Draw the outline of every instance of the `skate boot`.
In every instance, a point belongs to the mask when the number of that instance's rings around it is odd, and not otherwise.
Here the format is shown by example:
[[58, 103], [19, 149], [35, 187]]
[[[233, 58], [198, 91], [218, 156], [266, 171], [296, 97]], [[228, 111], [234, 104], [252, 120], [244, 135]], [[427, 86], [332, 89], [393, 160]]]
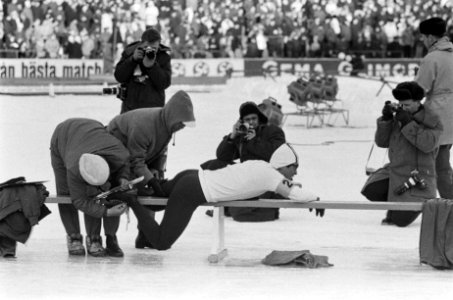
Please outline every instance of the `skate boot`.
[[85, 254], [85, 249], [83, 245], [83, 238], [81, 234], [77, 233], [74, 233], [67, 236], [67, 243], [68, 251], [69, 255], [80, 256], [84, 256]]
[[106, 235], [106, 253], [108, 256], [117, 257], [123, 257], [124, 255], [123, 251], [122, 250], [119, 246], [118, 241], [116, 235]]
[[95, 257], [102, 257], [106, 256], [106, 251], [102, 246], [102, 238], [99, 236], [87, 236], [86, 239], [86, 243], [88, 254]]
[[135, 240], [135, 248], [139, 249], [143, 249], [147, 248], [154, 249], [153, 245], [147, 240], [145, 236], [141, 230], [139, 230], [138, 234]]

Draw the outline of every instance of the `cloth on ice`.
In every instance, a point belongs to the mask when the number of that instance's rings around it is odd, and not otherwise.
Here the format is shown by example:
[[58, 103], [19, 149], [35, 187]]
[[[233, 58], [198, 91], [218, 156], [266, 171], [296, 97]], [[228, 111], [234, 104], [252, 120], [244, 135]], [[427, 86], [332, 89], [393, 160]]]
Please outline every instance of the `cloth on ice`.
[[426, 201], [423, 205], [422, 212], [423, 210], [420, 237], [420, 262], [427, 264], [439, 269], [453, 269], [453, 200], [445, 199], [431, 199]]
[[265, 257], [262, 261], [263, 264], [272, 266], [285, 265], [295, 264], [295, 265], [309, 268], [313, 268], [330, 267], [334, 265], [328, 262], [328, 256], [314, 255], [309, 250], [293, 251], [284, 251], [274, 250]]

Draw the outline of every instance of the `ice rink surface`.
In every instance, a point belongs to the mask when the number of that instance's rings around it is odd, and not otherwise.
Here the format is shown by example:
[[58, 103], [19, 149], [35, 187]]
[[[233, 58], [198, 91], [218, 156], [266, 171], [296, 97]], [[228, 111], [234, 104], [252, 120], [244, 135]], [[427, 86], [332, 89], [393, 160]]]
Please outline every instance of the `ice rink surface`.
[[[418, 245], [419, 241], [420, 218], [406, 229], [379, 225], [385, 211], [350, 211], [328, 210], [322, 219], [305, 210], [280, 209], [280, 220], [264, 223], [239, 223], [226, 219], [226, 244], [230, 255], [220, 264], [209, 264], [207, 260], [212, 232], [210, 218], [205, 215], [206, 208], [199, 208], [181, 238], [167, 251], [145, 250], [134, 249], [136, 218], [130, 214], [130, 223], [124, 215], [118, 233], [120, 244], [125, 253], [125, 258], [68, 257], [65, 236], [56, 205], [49, 204], [53, 213], [34, 228], [32, 235], [26, 245], [19, 244], [16, 259], [0, 259], [0, 299], [435, 299], [446, 299], [453, 296], [453, 272], [439, 271], [419, 263]], [[339, 117], [334, 125], [307, 129], [304, 118], [290, 116], [283, 127], [288, 141], [293, 143], [301, 159], [301, 166], [295, 179], [308, 189], [317, 192], [322, 200], [365, 201], [359, 192], [366, 179], [365, 167], [375, 129], [375, 120], [379, 115], [384, 101], [391, 99], [391, 91], [386, 86], [376, 98], [382, 82], [339, 77], [339, 98], [343, 99], [343, 107], [350, 110], [350, 126], [346, 127]], [[106, 123], [119, 112], [120, 101], [111, 96], [68, 96], [53, 97], [24, 97], [0, 96], [0, 182], [16, 176], [24, 176], [29, 180], [49, 180], [46, 184], [51, 194], [55, 194], [53, 173], [50, 165], [49, 142], [53, 130], [59, 122], [72, 117], [87, 117]], [[175, 146], [170, 146], [167, 177], [171, 177], [183, 169], [196, 168], [203, 162], [214, 157], [216, 148], [222, 137], [227, 134], [238, 117], [238, 106], [245, 101], [259, 102], [269, 96], [276, 98], [283, 107], [284, 112], [294, 111], [296, 106], [288, 100], [286, 87], [295, 77], [284, 76], [273, 79], [257, 78], [233, 78], [226, 85], [213, 87], [210, 93], [190, 92], [191, 87], [178, 86], [168, 89], [167, 99], [179, 89], [188, 89], [193, 102], [197, 124], [196, 128], [186, 128], [176, 134]], [[333, 267], [321, 269], [307, 269], [295, 267], [267, 267], [260, 261], [273, 250], [310, 250], [313, 254], [327, 255]], [[385, 152], [381, 151], [372, 157], [377, 166], [383, 162]], [[394, 79], [401, 82], [408, 78]]]

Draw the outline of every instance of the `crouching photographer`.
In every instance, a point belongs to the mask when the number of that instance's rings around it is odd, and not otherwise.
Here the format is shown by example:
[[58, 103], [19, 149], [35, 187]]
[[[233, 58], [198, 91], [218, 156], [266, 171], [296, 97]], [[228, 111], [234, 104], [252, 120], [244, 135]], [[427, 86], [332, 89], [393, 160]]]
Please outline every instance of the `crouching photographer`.
[[150, 28], [143, 32], [141, 40], [127, 45], [122, 54], [120, 61], [117, 63], [114, 74], [115, 79], [119, 82], [126, 92], [124, 98], [119, 97], [122, 101], [121, 113], [139, 108], [154, 107], [163, 107], [165, 103], [165, 90], [171, 85], [171, 58], [169, 54], [170, 48], [161, 44], [161, 35], [156, 29]]
[[[382, 110], [382, 116], [377, 119], [377, 129], [375, 135], [375, 142], [377, 146], [388, 149], [389, 163], [384, 167], [371, 174], [362, 190], [362, 194], [372, 201], [421, 202], [427, 199], [435, 198], [437, 189], [435, 165], [436, 157], [439, 146], [439, 138], [443, 129], [442, 125], [437, 114], [429, 108], [424, 106], [421, 101], [424, 97], [424, 90], [415, 82], [402, 82], [391, 92], [398, 103], [386, 102]], [[396, 225], [400, 227], [408, 226], [417, 218], [420, 212], [406, 211], [388, 211], [387, 215], [382, 224]]]

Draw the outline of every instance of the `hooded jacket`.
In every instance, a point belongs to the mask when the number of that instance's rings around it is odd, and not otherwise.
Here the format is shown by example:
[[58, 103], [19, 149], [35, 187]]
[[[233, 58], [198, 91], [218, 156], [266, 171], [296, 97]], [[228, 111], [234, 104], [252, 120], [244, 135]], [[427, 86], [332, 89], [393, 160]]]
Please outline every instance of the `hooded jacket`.
[[444, 130], [440, 137], [440, 145], [453, 144], [453, 54], [453, 45], [446, 36], [440, 39], [429, 48], [428, 53], [421, 61], [419, 70], [414, 80], [425, 89], [426, 95], [425, 106], [433, 111], [440, 117]]
[[[382, 120], [382, 117], [378, 118], [375, 139], [377, 146], [389, 149], [389, 188], [388, 201], [421, 201], [435, 197], [437, 188], [436, 181], [435, 161], [439, 145], [439, 140], [443, 127], [436, 113], [426, 107], [421, 106], [421, 109], [413, 115], [414, 119], [401, 129], [400, 123], [396, 119], [388, 120]], [[401, 195], [394, 194], [394, 190], [408, 180], [411, 172], [416, 169], [419, 171], [419, 176], [426, 181], [427, 186], [424, 190], [414, 187]]]
[[[165, 91], [171, 84], [171, 56], [167, 53], [170, 49], [164, 45], [160, 45], [156, 57], [156, 63], [150, 68], [145, 68], [142, 63], [138, 63], [133, 60], [133, 54], [136, 48], [140, 46], [141, 42], [134, 42], [126, 47], [119, 62], [117, 63], [114, 74], [115, 79], [120, 83], [125, 84], [127, 89], [127, 96], [123, 103], [122, 112], [140, 108], [153, 107], [163, 107], [165, 103]], [[134, 72], [138, 65], [142, 75], [146, 75], [147, 79], [142, 83], [135, 81]]]
[[163, 153], [170, 140], [172, 135], [175, 131], [175, 126], [182, 122], [186, 122], [195, 121], [191, 99], [187, 93], [183, 91], [178, 91], [168, 102], [163, 108], [146, 108], [134, 110], [117, 116], [111, 120], [107, 127], [108, 131], [122, 142], [130, 152], [131, 167], [135, 176], [145, 176], [144, 182], [148, 182], [153, 176], [147, 165], [160, 157]]
[[[56, 180], [56, 184], [57, 194], [64, 195], [70, 195], [73, 204], [76, 208], [93, 217], [100, 218], [104, 215], [107, 208], [91, 200], [95, 195], [111, 187], [109, 185], [118, 185], [120, 178], [130, 179], [129, 153], [120, 141], [108, 133], [103, 124], [95, 120], [79, 118], [75, 118], [66, 120], [58, 125], [53, 134], [51, 141], [51, 158]], [[79, 159], [83, 153], [89, 153], [98, 155], [102, 157], [107, 161], [110, 171], [110, 176], [107, 184], [103, 186], [103, 190], [90, 185], [82, 178], [79, 168]]]

